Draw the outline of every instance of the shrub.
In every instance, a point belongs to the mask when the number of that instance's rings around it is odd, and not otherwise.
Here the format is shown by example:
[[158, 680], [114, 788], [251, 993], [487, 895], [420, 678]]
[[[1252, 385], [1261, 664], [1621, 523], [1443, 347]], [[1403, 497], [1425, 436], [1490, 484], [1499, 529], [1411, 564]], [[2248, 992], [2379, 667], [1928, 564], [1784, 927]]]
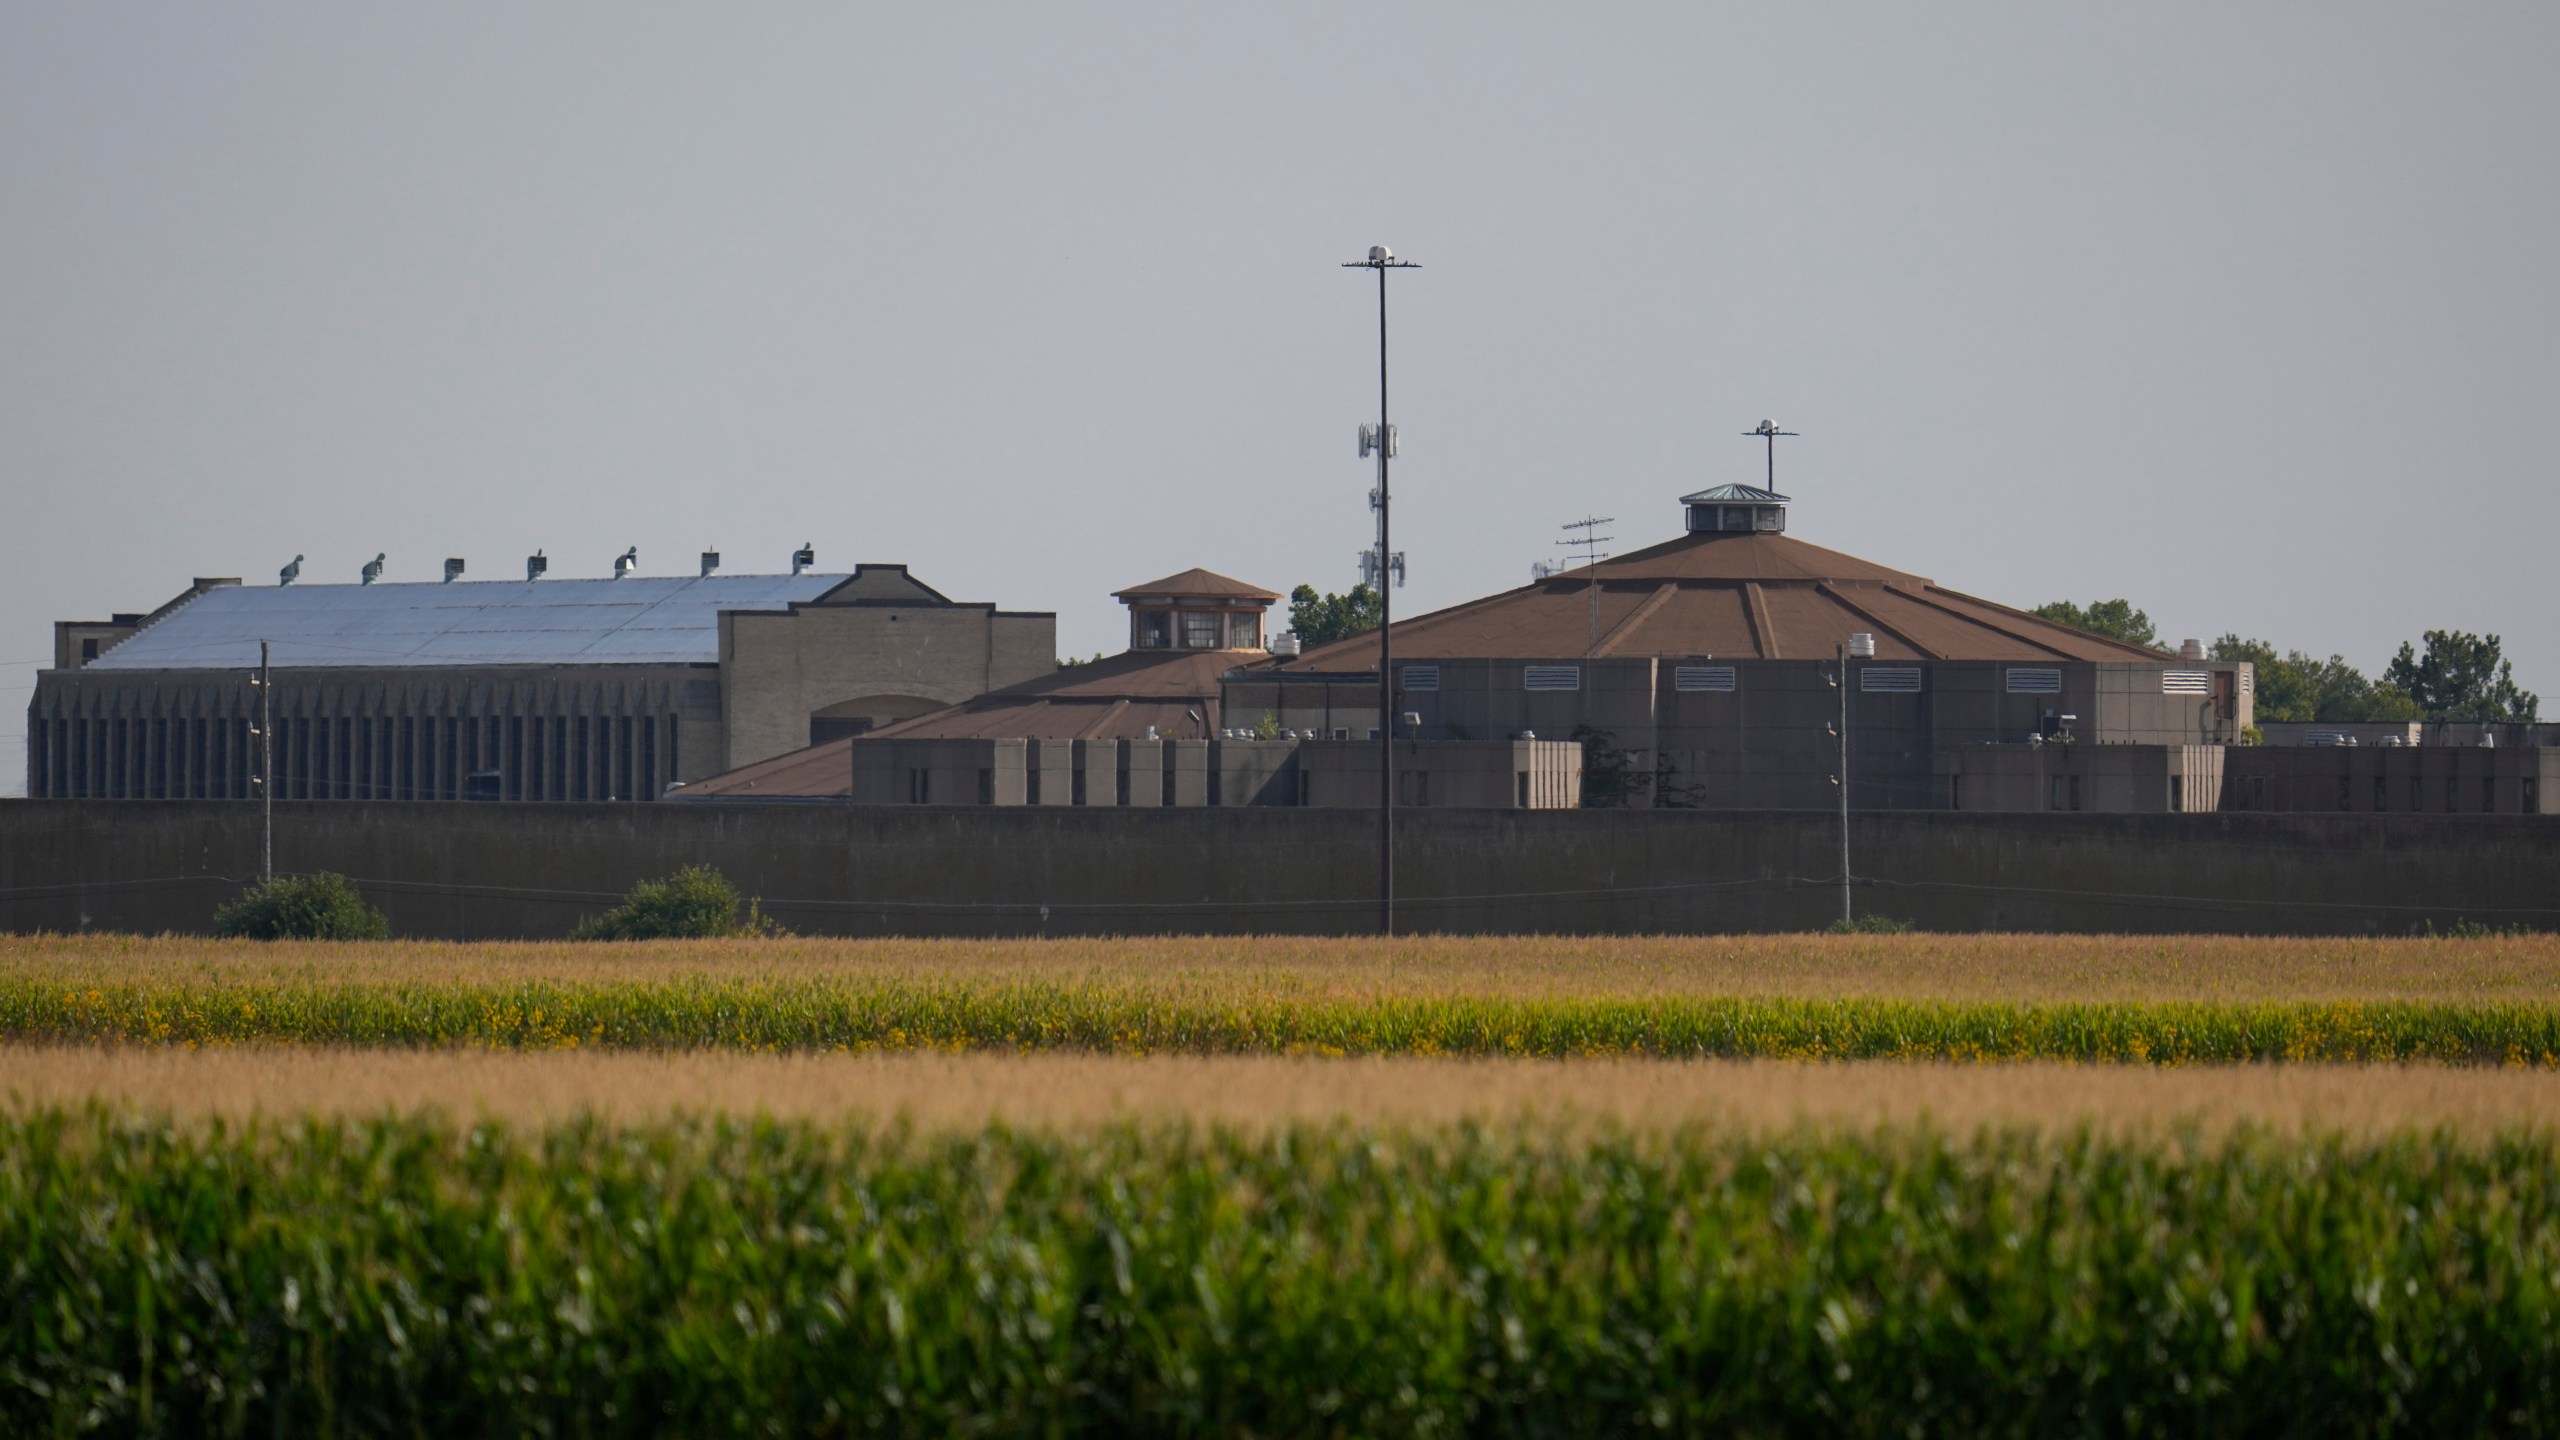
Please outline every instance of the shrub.
[[1833, 934], [1902, 934], [1911, 932], [1916, 928], [1911, 921], [1888, 916], [1871, 914], [1832, 922], [1826, 931]]
[[325, 872], [310, 876], [278, 876], [247, 889], [235, 900], [217, 907], [214, 928], [222, 936], [266, 940], [294, 939], [383, 940], [391, 935], [384, 913], [367, 903], [353, 882], [338, 874]]
[[634, 940], [676, 938], [727, 938], [773, 936], [783, 933], [775, 922], [762, 915], [756, 901], [743, 900], [735, 886], [713, 867], [688, 866], [663, 879], [639, 882], [613, 911], [581, 922], [572, 935], [577, 940]]

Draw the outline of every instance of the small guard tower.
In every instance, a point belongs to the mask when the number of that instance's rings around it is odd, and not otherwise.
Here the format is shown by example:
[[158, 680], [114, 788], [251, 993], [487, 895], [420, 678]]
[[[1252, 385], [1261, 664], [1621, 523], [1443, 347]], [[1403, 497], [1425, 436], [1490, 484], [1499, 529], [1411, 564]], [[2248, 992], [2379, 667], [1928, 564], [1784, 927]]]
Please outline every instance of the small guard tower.
[[1280, 597], [1275, 593], [1197, 567], [1159, 580], [1113, 593], [1130, 609], [1130, 650], [1138, 652], [1177, 650], [1264, 650], [1263, 615]]

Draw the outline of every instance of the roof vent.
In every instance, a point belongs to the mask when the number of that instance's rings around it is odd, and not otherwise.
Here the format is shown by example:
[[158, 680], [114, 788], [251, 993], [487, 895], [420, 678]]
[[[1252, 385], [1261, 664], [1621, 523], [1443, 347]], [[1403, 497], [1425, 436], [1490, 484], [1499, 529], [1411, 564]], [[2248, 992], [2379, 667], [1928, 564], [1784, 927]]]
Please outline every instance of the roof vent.
[[706, 578], [714, 574], [720, 565], [720, 553], [715, 550], [700, 551], [700, 576]]
[[2178, 653], [2181, 660], [2187, 662], [2198, 662], [2204, 660], [2205, 656], [2199, 641], [2191, 637], [2182, 640]]
[[623, 555], [616, 558], [613, 564], [613, 578], [618, 579], [636, 571], [636, 545], [627, 549]]
[[465, 571], [465, 559], [458, 557], [449, 557], [443, 563], [443, 582], [449, 584], [459, 579]]
[[1300, 654], [1301, 642], [1295, 631], [1285, 631], [1271, 638], [1268, 647], [1269, 653], [1275, 656], [1292, 657]]
[[532, 556], [526, 558], [526, 579], [529, 583], [542, 577], [547, 569], [547, 559], [539, 548]]
[[796, 576], [815, 565], [814, 542], [804, 542], [803, 546], [793, 552], [791, 563], [791, 573]]
[[305, 557], [298, 553], [291, 562], [279, 570], [279, 586], [290, 586], [298, 579]]
[[1876, 652], [1874, 635], [1868, 632], [1856, 632], [1847, 637], [1846, 654], [1854, 658], [1873, 658]]
[[378, 581], [383, 572], [386, 556], [386, 552], [378, 552], [376, 557], [362, 567], [360, 574], [360, 584], [368, 586]]

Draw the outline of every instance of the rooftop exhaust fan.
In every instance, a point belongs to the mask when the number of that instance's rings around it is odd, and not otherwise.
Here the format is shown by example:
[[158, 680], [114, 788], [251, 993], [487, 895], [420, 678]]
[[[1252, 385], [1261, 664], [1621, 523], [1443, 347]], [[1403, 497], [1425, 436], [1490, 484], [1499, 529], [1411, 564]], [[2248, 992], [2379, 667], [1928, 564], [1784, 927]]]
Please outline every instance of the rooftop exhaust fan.
[[700, 576], [707, 578], [714, 574], [720, 564], [720, 553], [715, 550], [705, 550], [700, 553]]
[[443, 563], [443, 582], [449, 584], [459, 579], [465, 571], [465, 560], [459, 557], [448, 557]]
[[791, 573], [796, 576], [815, 565], [815, 555], [813, 542], [804, 542], [803, 546], [793, 552], [791, 563]]
[[526, 580], [530, 582], [540, 579], [547, 570], [547, 559], [539, 548], [532, 556], [526, 558]]

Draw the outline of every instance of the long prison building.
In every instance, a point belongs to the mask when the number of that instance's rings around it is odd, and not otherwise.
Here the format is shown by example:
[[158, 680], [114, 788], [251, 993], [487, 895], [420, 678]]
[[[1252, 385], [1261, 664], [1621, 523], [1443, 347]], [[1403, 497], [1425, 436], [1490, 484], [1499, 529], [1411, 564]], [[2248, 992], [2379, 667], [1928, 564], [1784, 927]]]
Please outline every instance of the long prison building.
[[201, 581], [152, 616], [58, 624], [56, 668], [41, 673], [28, 714], [27, 793], [38, 798], [252, 798], [260, 765], [258, 655], [265, 640], [273, 661], [273, 771], [278, 799], [650, 800], [676, 782], [715, 774], [831, 736], [892, 723], [1055, 668], [1054, 616], [951, 601], [892, 565], [865, 565], [850, 574], [241, 588], [235, 581]]

